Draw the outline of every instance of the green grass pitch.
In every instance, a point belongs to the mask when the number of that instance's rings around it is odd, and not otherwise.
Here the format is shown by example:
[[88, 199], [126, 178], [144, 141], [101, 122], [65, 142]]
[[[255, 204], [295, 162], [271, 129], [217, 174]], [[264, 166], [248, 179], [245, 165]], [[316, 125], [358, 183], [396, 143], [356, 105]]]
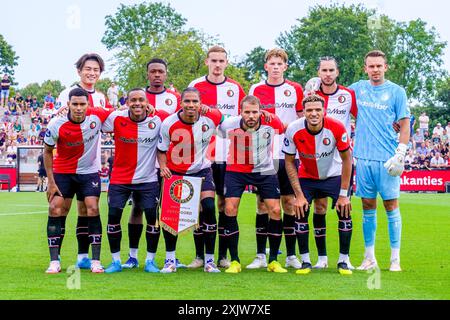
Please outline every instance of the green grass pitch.
[[[83, 269], [80, 274], [80, 289], [69, 289], [67, 283], [75, 278], [65, 271], [75, 262], [77, 245], [75, 234], [76, 214], [74, 205], [69, 215], [62, 253], [62, 273], [48, 276], [44, 272], [48, 265], [48, 252], [46, 236], [47, 204], [44, 193], [0, 193], [0, 235], [1, 243], [0, 276], [0, 299], [158, 299], [167, 300], [188, 299], [287, 300], [334, 299], [450, 299], [450, 196], [445, 194], [401, 194], [401, 209], [403, 220], [402, 256], [402, 273], [392, 273], [388, 271], [390, 253], [386, 217], [383, 209], [379, 206], [376, 254], [381, 269], [381, 273], [354, 272], [353, 276], [339, 276], [335, 267], [338, 255], [337, 227], [336, 214], [329, 210], [327, 220], [327, 242], [330, 267], [326, 270], [314, 271], [306, 276], [297, 275], [291, 268], [287, 274], [274, 274], [262, 269], [256, 270], [244, 270], [239, 274], [206, 274], [201, 270], [180, 270], [175, 274], [149, 274], [142, 272], [146, 252], [144, 233], [141, 239], [139, 255], [141, 268], [114, 274], [93, 274]], [[239, 250], [243, 267], [253, 260], [256, 248], [254, 228], [255, 218], [255, 196], [250, 194], [244, 194], [239, 216], [240, 228]], [[353, 266], [358, 266], [362, 259], [363, 247], [360, 198], [353, 198], [353, 213], [354, 227], [350, 254]], [[177, 256], [183, 263], [189, 263], [194, 257], [192, 232], [180, 235], [177, 248]], [[122, 245], [122, 261], [126, 260], [128, 242], [126, 228], [130, 207], [126, 207], [122, 221], [124, 231]], [[102, 263], [106, 266], [111, 260], [107, 238], [104, 231], [102, 254]], [[103, 229], [106, 228], [107, 215], [106, 194], [101, 195], [101, 210]], [[156, 262], [162, 268], [165, 246], [161, 235]], [[313, 236], [310, 232], [310, 245], [313, 263], [317, 260]], [[283, 241], [279, 260], [284, 266], [285, 250]]]

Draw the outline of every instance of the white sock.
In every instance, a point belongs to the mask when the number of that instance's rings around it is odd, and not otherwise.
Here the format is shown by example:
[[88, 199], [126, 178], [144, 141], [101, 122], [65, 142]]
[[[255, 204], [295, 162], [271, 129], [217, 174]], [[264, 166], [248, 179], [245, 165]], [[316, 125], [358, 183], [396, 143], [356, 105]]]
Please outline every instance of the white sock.
[[175, 263], [176, 258], [175, 257], [175, 251], [171, 251], [173, 252], [166, 252], [166, 260], [173, 260]]
[[396, 260], [400, 261], [400, 249], [398, 248], [391, 248], [391, 261]]
[[257, 254], [257, 257], [261, 259], [262, 260], [266, 260], [266, 255], [264, 254]]
[[120, 250], [119, 252], [113, 253], [112, 252], [112, 257], [113, 261], [117, 261], [121, 262], [120, 254]]
[[299, 255], [301, 256], [302, 262], [309, 263], [311, 263], [310, 256], [309, 252], [304, 254]]
[[205, 262], [212, 260], [213, 263], [214, 261], [214, 254], [205, 254]]
[[318, 256], [318, 261], [321, 262], [326, 262], [327, 264], [328, 260], [328, 257], [326, 256]]
[[156, 253], [147, 252], [147, 255], [146, 260], [149, 261], [150, 261], [154, 260]]
[[365, 258], [372, 260], [375, 260], [374, 246], [369, 246], [371, 247], [366, 247], [365, 250]]
[[343, 262], [347, 262], [349, 258], [349, 255], [347, 254], [339, 254], [339, 256], [338, 263]]
[[88, 254], [78, 254], [78, 261], [80, 261], [84, 258], [88, 258]]
[[137, 259], [138, 253], [138, 249], [136, 248], [130, 248], [130, 254], [129, 252], [130, 257]]

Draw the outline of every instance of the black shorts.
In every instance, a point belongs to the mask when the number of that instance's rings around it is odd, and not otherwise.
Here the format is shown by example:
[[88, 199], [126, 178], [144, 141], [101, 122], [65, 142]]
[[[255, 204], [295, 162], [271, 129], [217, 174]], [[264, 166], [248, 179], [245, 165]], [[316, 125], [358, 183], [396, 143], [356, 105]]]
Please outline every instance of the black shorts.
[[55, 181], [64, 198], [68, 198], [72, 199], [76, 193], [77, 201], [84, 201], [85, 197], [89, 197], [92, 196], [96, 197], [100, 197], [101, 189], [101, 184], [100, 177], [98, 173], [86, 174], [61, 174], [55, 173], [54, 176]]
[[208, 191], [215, 191], [215, 185], [213, 179], [212, 171], [211, 168], [207, 168], [201, 170], [196, 173], [186, 174], [173, 171], [172, 172], [173, 175], [184, 176], [196, 177], [200, 177], [204, 178], [202, 185], [201, 192]]
[[38, 173], [39, 178], [42, 178], [47, 177], [47, 174], [45, 169], [40, 169], [39, 168]]
[[263, 174], [259, 173], [246, 173], [227, 171], [225, 174], [225, 187], [224, 189], [226, 198], [240, 198], [245, 189], [247, 185], [252, 185], [257, 187], [260, 195], [264, 199], [280, 199], [280, 191], [278, 181], [276, 174], [268, 175]]
[[220, 196], [224, 196], [224, 184], [226, 168], [226, 163], [217, 163], [213, 162], [211, 167], [215, 186], [216, 188], [216, 194]]
[[[274, 161], [274, 165], [277, 170], [277, 174], [280, 188], [280, 194], [283, 196], [293, 195], [295, 194], [288, 177], [287, 172], [285, 166], [285, 160], [283, 159], [277, 159], [275, 160]], [[295, 158], [295, 165], [298, 172], [299, 163], [299, 160]]]
[[341, 176], [337, 176], [323, 180], [300, 178], [299, 180], [302, 192], [310, 205], [313, 199], [317, 199], [331, 197], [333, 201], [332, 204], [332, 209], [334, 208], [337, 201], [338, 200], [341, 187]]
[[155, 208], [158, 204], [160, 193], [160, 186], [158, 182], [150, 182], [152, 183], [129, 184], [110, 184], [108, 192], [108, 204], [110, 207], [123, 209], [127, 203], [128, 200], [131, 194], [136, 207], [144, 209]]

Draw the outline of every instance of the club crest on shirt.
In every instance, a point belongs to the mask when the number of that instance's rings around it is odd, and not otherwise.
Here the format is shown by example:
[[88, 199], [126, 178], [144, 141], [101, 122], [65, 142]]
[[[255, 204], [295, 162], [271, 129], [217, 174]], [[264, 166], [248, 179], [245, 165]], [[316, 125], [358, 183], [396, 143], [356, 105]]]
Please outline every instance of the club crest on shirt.
[[172, 200], [178, 203], [184, 203], [189, 202], [192, 198], [194, 194], [194, 188], [190, 181], [184, 179], [180, 179], [172, 183], [170, 187], [169, 193]]
[[234, 95], [234, 91], [230, 89], [227, 91], [228, 98], [229, 97], [233, 97]]
[[90, 123], [90, 127], [91, 129], [95, 129], [97, 125], [95, 121], [94, 121]]
[[346, 98], [344, 95], [342, 95], [338, 97], [338, 99], [339, 103], [343, 104], [344, 102], [345, 104]]
[[323, 140], [323, 144], [326, 146], [330, 145], [331, 141], [329, 138], [324, 138]]
[[290, 97], [292, 93], [291, 92], [291, 91], [287, 89], [287, 90], [284, 91], [284, 95], [287, 97]]
[[284, 138], [284, 144], [287, 148], [290, 144], [289, 139], [288, 138]]
[[156, 128], [156, 123], [152, 121], [151, 120], [148, 124], [148, 128], [152, 130]]
[[270, 132], [266, 131], [263, 135], [263, 138], [267, 140], [270, 139], [271, 135]]
[[207, 132], [209, 130], [209, 126], [207, 124], [203, 124], [202, 127], [202, 132]]
[[168, 98], [168, 99], [165, 100], [165, 104], [168, 106], [170, 106], [174, 103], [173, 102], [172, 100]]

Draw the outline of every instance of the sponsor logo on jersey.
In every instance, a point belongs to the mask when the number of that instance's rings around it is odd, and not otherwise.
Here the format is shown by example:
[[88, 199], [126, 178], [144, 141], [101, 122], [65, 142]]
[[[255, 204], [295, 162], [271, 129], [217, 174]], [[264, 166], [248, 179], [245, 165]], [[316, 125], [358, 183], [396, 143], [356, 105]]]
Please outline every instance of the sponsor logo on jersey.
[[331, 141], [329, 138], [324, 138], [323, 140], [323, 144], [326, 146], [330, 145]]
[[166, 98], [165, 103], [167, 106], [170, 106], [174, 103], [173, 102], [171, 99], [167, 99]]
[[235, 105], [229, 104], [218, 104], [214, 107], [220, 110], [220, 109], [224, 110], [222, 109], [232, 110], [230, 109], [235, 109]]
[[348, 139], [348, 136], [346, 132], [342, 135], [341, 139], [342, 141], [342, 142], [346, 143]]
[[280, 104], [278, 103], [274, 106], [277, 108], [292, 109], [294, 108], [295, 104], [293, 103], [287, 103], [285, 102]]
[[289, 139], [288, 138], [284, 138], [284, 144], [287, 148], [290, 144]]
[[344, 115], [346, 114], [346, 110], [332, 109], [328, 109], [327, 112], [327, 114], [332, 115]]
[[150, 121], [148, 125], [149, 129], [151, 129], [152, 130], [156, 128], [156, 123], [152, 121]]
[[287, 97], [290, 97], [292, 93], [291, 92], [291, 91], [287, 89], [284, 91], [284, 95]]
[[338, 98], [339, 103], [343, 104], [344, 102], [345, 104], [346, 99], [347, 98], [343, 95], [340, 95]]
[[91, 129], [95, 129], [95, 128], [97, 125], [95, 121], [94, 121], [90, 123], [90, 127]]
[[207, 132], [209, 130], [209, 126], [207, 124], [203, 124], [202, 127], [202, 132]]
[[299, 156], [308, 159], [315, 159], [317, 160], [331, 156], [334, 152], [334, 148], [329, 152], [325, 152], [313, 154], [308, 154], [301, 152], [299, 152]]
[[233, 97], [234, 95], [234, 91], [230, 89], [227, 91], [228, 98], [229, 97]]
[[50, 137], [51, 135], [50, 129], [49, 131], [48, 128], [45, 134], [46, 137]]
[[194, 194], [194, 188], [192, 184], [187, 180], [182, 179], [174, 182], [170, 187], [169, 193], [172, 200], [178, 203], [185, 203], [191, 200]]

